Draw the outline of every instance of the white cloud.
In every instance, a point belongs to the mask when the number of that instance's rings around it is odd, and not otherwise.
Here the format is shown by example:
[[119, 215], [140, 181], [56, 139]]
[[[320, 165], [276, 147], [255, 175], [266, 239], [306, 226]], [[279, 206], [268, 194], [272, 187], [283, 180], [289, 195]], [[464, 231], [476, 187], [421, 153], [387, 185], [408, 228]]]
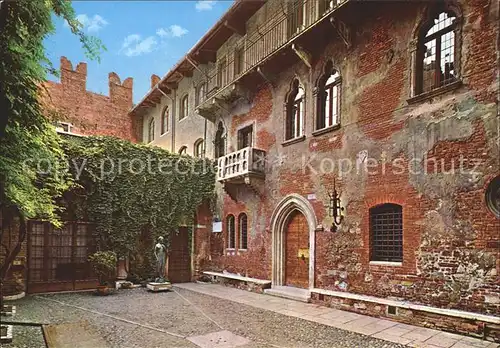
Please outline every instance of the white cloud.
[[132, 56], [138, 56], [143, 54], [152, 52], [156, 48], [157, 44], [157, 40], [154, 36], [150, 36], [144, 39], [138, 34], [131, 34], [124, 39], [120, 52], [122, 52], [127, 56], [131, 57]]
[[159, 28], [156, 32], [157, 35], [161, 37], [170, 37], [179, 38], [187, 34], [188, 30], [178, 25], [172, 25], [166, 29], [162, 28]]
[[[87, 30], [90, 33], [96, 33], [102, 29], [104, 27], [109, 24], [103, 17], [97, 14], [91, 17], [85, 14], [80, 14], [75, 17], [76, 20], [82, 24], [82, 26], [83, 30]], [[65, 26], [69, 27], [68, 23], [66, 22], [65, 21]]]
[[216, 2], [215, 0], [201, 0], [197, 2], [195, 6], [197, 11], [207, 11], [212, 10]]

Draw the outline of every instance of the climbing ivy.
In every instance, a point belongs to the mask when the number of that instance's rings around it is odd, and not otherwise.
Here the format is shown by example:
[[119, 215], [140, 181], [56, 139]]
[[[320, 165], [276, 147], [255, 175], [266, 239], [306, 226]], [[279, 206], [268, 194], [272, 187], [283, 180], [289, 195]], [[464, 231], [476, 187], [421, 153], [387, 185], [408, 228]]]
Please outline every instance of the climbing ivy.
[[213, 195], [215, 179], [215, 173], [212, 161], [171, 153], [161, 148], [138, 144], [110, 137], [68, 137], [63, 145], [69, 164], [70, 171], [79, 188], [73, 190], [67, 201], [72, 203], [78, 219], [85, 219], [94, 222], [99, 249], [113, 250], [120, 256], [127, 256], [136, 251], [145, 232], [152, 243], [160, 235], [165, 237], [167, 244], [171, 233], [176, 231], [180, 225], [188, 225], [192, 223], [196, 209], [204, 200], [209, 200]]

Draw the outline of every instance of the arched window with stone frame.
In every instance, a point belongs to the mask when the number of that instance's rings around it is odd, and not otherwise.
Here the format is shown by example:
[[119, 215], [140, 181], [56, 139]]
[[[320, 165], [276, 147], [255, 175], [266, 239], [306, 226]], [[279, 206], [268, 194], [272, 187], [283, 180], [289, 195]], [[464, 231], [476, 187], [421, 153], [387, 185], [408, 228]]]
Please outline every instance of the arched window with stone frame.
[[204, 157], [204, 140], [200, 138], [194, 144], [194, 156], [200, 158]]
[[242, 250], [247, 250], [248, 246], [248, 218], [246, 214], [247, 213], [241, 213], [238, 218], [239, 239], [239, 249]]
[[421, 95], [439, 90], [446, 86], [455, 85], [460, 82], [460, 55], [462, 38], [461, 37], [461, 27], [462, 17], [460, 9], [451, 2], [441, 2], [437, 4], [431, 4], [428, 9], [416, 32], [412, 51], [414, 76], [413, 81], [413, 96]]
[[188, 93], [181, 98], [179, 120], [183, 119], [188, 116], [189, 108], [189, 98]]
[[148, 143], [154, 141], [155, 137], [155, 122], [154, 118], [151, 118], [150, 122], [149, 120], [148, 131]]
[[178, 151], [180, 155], [187, 155], [187, 146], [183, 146], [178, 150], [180, 151]]
[[235, 219], [234, 215], [231, 214], [227, 216], [226, 220], [227, 240], [227, 248], [230, 249], [235, 249], [236, 247], [236, 236], [235, 223]]
[[162, 114], [161, 123], [161, 133], [164, 134], [168, 132], [169, 130], [169, 124], [170, 120], [169, 115], [169, 109], [167, 105], [163, 110]]
[[299, 80], [296, 77], [292, 82], [290, 90], [286, 97], [285, 112], [285, 140], [291, 140], [304, 136], [305, 99], [305, 91]]
[[340, 124], [341, 91], [341, 84], [342, 80], [339, 71], [335, 69], [331, 60], [326, 63], [323, 74], [319, 79], [315, 92], [316, 96], [317, 109], [316, 116], [316, 122], [315, 124], [316, 130], [323, 130]]

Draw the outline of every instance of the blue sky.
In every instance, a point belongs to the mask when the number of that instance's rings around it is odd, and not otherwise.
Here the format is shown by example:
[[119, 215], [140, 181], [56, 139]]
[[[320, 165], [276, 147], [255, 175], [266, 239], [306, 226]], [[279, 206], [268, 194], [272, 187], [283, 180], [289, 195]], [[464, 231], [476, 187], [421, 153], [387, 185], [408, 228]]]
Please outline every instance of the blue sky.
[[[232, 4], [232, 0], [218, 1], [207, 0], [197, 1], [142, 1], [72, 1], [78, 19], [84, 26], [86, 33], [100, 38], [108, 50], [101, 54], [101, 62], [90, 61], [86, 58], [79, 42], [62, 20], [56, 20], [56, 33], [46, 39], [45, 45], [48, 56], [55, 67], [59, 67], [60, 56], [66, 56], [73, 64], [74, 68], [78, 62], [84, 61], [88, 63], [87, 90], [108, 95], [108, 72], [116, 72], [122, 81], [129, 76], [134, 78], [134, 102], [137, 103], [149, 91], [151, 74], [155, 73], [161, 77], [189, 50]], [[48, 78], [52, 80], [58, 80], [53, 77]]]

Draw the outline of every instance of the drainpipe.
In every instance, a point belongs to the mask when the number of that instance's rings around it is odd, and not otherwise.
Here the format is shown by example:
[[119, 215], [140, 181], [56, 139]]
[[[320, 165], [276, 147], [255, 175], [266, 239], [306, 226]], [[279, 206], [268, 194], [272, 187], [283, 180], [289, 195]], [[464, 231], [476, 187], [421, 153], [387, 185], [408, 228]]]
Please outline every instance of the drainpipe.
[[207, 138], [207, 119], [205, 116], [204, 121], [204, 137], [203, 142], [204, 140], [203, 147], [203, 156], [201, 157], [205, 158], [206, 156]]
[[174, 90], [174, 96], [173, 98], [168, 95], [162, 91], [159, 87], [159, 84], [157, 84], [156, 87], [160, 92], [160, 93], [171, 101], [172, 107], [171, 119], [172, 119], [172, 145], [171, 152], [175, 152], [175, 148], [174, 144], [175, 138], [174, 132], [175, 134], [175, 125], [174, 127], [175, 121], [175, 102], [176, 90]]
[[176, 103], [177, 98], [176, 97], [177, 93], [177, 89], [174, 89], [173, 91], [172, 106], [172, 129], [171, 152], [174, 153], [175, 153], [175, 136], [176, 128], [175, 130], [177, 114]]

